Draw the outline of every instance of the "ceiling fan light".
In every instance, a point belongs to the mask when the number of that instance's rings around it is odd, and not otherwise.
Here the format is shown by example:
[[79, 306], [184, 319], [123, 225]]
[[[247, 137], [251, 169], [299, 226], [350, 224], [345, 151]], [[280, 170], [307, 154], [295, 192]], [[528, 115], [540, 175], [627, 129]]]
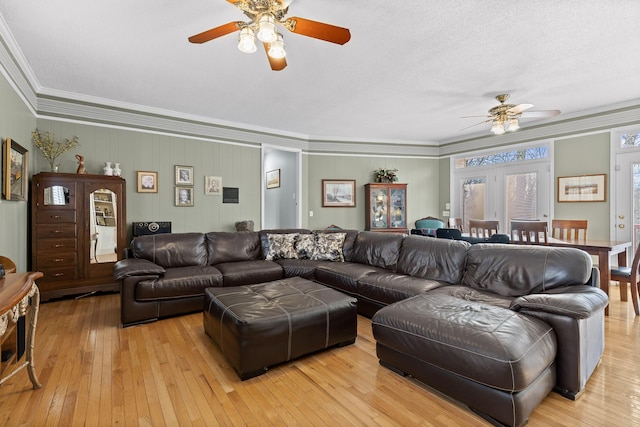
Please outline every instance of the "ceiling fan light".
[[509, 119], [509, 125], [508, 130], [511, 131], [515, 131], [519, 129], [520, 128], [518, 120], [516, 117], [512, 117], [514, 118]]
[[257, 35], [258, 39], [265, 43], [269, 43], [274, 42], [277, 38], [276, 26], [274, 16], [268, 13], [262, 15], [259, 20], [258, 25], [258, 30]]
[[245, 53], [252, 53], [256, 51], [255, 36], [253, 32], [249, 27], [244, 27], [240, 32], [239, 36], [238, 49]]
[[498, 120], [494, 120], [492, 125], [491, 132], [492, 132], [497, 135], [505, 134], [504, 123]]
[[286, 57], [285, 45], [283, 40], [283, 36], [278, 32], [277, 38], [274, 42], [270, 43], [268, 53], [269, 56], [275, 59], [280, 59]]

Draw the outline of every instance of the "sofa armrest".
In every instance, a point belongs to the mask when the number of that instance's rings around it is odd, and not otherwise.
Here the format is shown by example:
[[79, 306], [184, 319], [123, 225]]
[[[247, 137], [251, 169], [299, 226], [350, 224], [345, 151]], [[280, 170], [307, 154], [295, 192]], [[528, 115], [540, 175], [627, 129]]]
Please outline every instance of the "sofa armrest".
[[605, 308], [608, 304], [608, 298], [605, 292], [598, 288], [588, 285], [578, 285], [572, 286], [557, 288], [541, 293], [527, 295], [516, 298], [511, 304], [510, 308], [515, 311], [537, 311], [566, 316], [576, 319], [583, 319], [591, 317], [593, 314]]
[[141, 275], [154, 275], [158, 276], [164, 274], [166, 270], [162, 267], [150, 261], [143, 259], [130, 258], [128, 259], [124, 259], [117, 262], [114, 267], [114, 280], [121, 280], [127, 277]]

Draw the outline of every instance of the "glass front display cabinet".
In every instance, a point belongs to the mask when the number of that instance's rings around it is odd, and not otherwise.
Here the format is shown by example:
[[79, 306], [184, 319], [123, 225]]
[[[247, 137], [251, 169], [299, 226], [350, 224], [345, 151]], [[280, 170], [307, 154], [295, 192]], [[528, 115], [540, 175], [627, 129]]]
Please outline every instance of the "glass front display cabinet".
[[368, 231], [408, 233], [407, 222], [407, 184], [375, 183], [370, 183], [365, 185], [365, 217], [366, 224], [365, 229]]

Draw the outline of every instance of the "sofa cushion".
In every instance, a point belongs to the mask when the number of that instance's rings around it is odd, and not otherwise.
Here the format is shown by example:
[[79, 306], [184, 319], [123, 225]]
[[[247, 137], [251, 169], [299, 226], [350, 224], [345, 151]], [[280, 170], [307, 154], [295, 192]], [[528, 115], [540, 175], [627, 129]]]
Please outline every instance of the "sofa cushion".
[[514, 297], [541, 292], [561, 286], [567, 286], [584, 284], [589, 281], [592, 268], [592, 259], [586, 252], [577, 249], [526, 245], [496, 244], [477, 244], [470, 247], [467, 252], [467, 262], [462, 284], [478, 290], [493, 292], [500, 295]]
[[358, 233], [354, 247], [352, 262], [391, 270], [395, 270], [400, 249], [401, 244], [404, 237], [402, 234], [392, 233], [381, 233], [366, 231]]
[[467, 250], [471, 245], [467, 242], [445, 239], [438, 239], [415, 236], [408, 236], [402, 241], [396, 271], [402, 274], [454, 284], [460, 284], [464, 270]]
[[485, 291], [480, 290], [461, 285], [449, 285], [440, 287], [429, 292], [432, 295], [445, 295], [455, 297], [467, 301], [480, 302], [498, 307], [510, 309], [515, 299], [514, 297], [503, 296], [493, 292]]
[[256, 232], [211, 232], [206, 234], [209, 254], [208, 264], [213, 265], [237, 261], [242, 261], [257, 260], [261, 259], [260, 235]]
[[202, 266], [207, 265], [207, 246], [204, 233], [180, 233], [178, 234], [164, 234], [140, 236], [134, 239], [131, 243], [131, 249], [134, 257], [148, 260], [164, 268], [171, 268], [193, 266]]
[[358, 290], [357, 288], [358, 280], [368, 274], [379, 272], [379, 273], [388, 272], [388, 270], [364, 264], [344, 262], [328, 262], [318, 265], [315, 271], [315, 280], [320, 283], [348, 293], [352, 295], [357, 295]]
[[135, 299], [139, 301], [166, 299], [185, 298], [203, 295], [205, 287], [219, 286], [223, 286], [223, 280], [221, 272], [213, 266], [190, 266], [184, 267], [168, 268], [164, 275], [153, 280], [143, 280], [138, 283], [135, 290]]
[[315, 261], [308, 259], [281, 259], [276, 261], [280, 265], [282, 266], [285, 278], [297, 276], [310, 280], [315, 280], [315, 271], [319, 266], [334, 263], [331, 261]]
[[380, 273], [371, 273], [359, 279], [357, 287], [359, 298], [363, 298], [380, 305], [386, 305], [418, 295], [446, 285], [445, 283], [434, 280], [430, 280], [406, 275], [389, 272], [382, 272]]
[[261, 250], [261, 255], [262, 259], [266, 259], [267, 255], [269, 251], [269, 243], [268, 234], [311, 234], [311, 231], [307, 229], [266, 229], [258, 232], [259, 234]]
[[378, 311], [372, 319], [373, 332], [377, 343], [460, 376], [496, 389], [512, 392], [524, 390], [538, 378], [540, 374], [553, 364], [557, 351], [556, 336], [551, 326], [544, 321], [506, 309], [476, 302], [465, 301], [455, 297], [426, 293], [388, 306]]
[[326, 229], [324, 230], [318, 230], [313, 232], [320, 234], [337, 233], [344, 233], [345, 237], [342, 252], [343, 250], [344, 260], [348, 262], [352, 261], [354, 247], [356, 239], [360, 231], [351, 229]]
[[223, 275], [223, 286], [236, 286], [253, 284], [282, 279], [284, 275], [282, 267], [274, 261], [262, 260], [255, 260], [251, 261], [245, 261], [217, 264], [216, 268], [220, 270]]

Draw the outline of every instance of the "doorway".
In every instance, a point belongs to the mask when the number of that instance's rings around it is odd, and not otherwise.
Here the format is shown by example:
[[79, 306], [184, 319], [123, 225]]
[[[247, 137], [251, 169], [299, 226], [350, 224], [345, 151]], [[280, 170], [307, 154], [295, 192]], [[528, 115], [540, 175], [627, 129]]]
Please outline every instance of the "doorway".
[[611, 176], [612, 201], [611, 206], [612, 227], [611, 234], [612, 240], [621, 241], [632, 241], [633, 253], [640, 243], [640, 128], [635, 128], [619, 130], [611, 132], [612, 152], [613, 162]]
[[[263, 146], [262, 151], [263, 178], [262, 187], [262, 229], [277, 229], [300, 228], [301, 220], [299, 197], [301, 185], [301, 150], [290, 150], [278, 148], [271, 146]], [[267, 174], [270, 178], [267, 183]]]

